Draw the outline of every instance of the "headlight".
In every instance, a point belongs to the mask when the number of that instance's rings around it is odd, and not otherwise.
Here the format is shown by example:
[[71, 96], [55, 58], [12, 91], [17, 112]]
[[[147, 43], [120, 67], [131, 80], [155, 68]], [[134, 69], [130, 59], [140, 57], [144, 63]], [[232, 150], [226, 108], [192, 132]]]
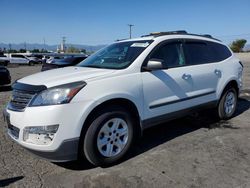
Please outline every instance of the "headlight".
[[34, 98], [29, 105], [30, 106], [38, 106], [53, 105], [69, 103], [71, 100], [86, 84], [85, 82], [75, 82], [73, 83], [67, 84], [59, 86], [54, 87], [43, 91], [34, 97]]
[[25, 127], [23, 131], [23, 140], [26, 142], [39, 145], [48, 145], [52, 142], [56, 132], [57, 132], [59, 125], [50, 125], [48, 126], [43, 126], [29, 127]]

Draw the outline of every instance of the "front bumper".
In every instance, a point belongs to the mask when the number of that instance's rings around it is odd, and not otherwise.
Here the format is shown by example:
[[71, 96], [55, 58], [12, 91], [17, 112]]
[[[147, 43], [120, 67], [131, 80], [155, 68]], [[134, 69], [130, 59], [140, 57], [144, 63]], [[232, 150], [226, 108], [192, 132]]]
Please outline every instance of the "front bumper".
[[74, 138], [72, 139], [64, 140], [62, 143], [56, 150], [52, 151], [40, 151], [34, 150], [27, 148], [26, 149], [30, 152], [38, 156], [50, 160], [48, 161], [57, 162], [63, 162], [77, 160], [78, 156], [78, 150], [79, 138]]
[[[8, 133], [11, 138], [16, 142], [34, 154], [47, 159], [51, 161], [68, 161], [77, 159], [78, 153], [78, 145], [83, 122], [85, 118], [84, 114], [85, 110], [84, 105], [86, 108], [86, 103], [68, 103], [70, 104], [48, 106], [38, 107], [27, 107], [23, 112], [19, 112], [7, 109], [4, 110], [4, 117], [8, 124]], [[59, 124], [59, 127], [52, 142], [48, 145], [39, 145], [31, 143], [25, 142], [23, 139], [23, 131], [25, 127], [30, 126], [43, 126], [52, 125], [54, 124]]]

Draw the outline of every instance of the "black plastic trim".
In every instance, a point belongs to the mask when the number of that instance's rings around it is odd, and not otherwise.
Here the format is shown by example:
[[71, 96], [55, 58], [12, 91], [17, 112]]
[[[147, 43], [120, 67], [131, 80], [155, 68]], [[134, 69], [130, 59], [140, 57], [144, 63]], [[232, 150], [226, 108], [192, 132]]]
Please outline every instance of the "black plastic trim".
[[170, 121], [174, 119], [180, 118], [192, 113], [200, 110], [205, 109], [213, 108], [217, 106], [218, 102], [217, 100], [203, 104], [199, 105], [185, 109], [174, 112], [173, 112], [166, 114], [151, 118], [147, 119], [146, 119], [141, 122], [143, 130], [151, 127], [158, 124], [165, 122]]
[[160, 107], [167, 105], [173, 104], [176, 103], [181, 102], [192, 99], [208, 95], [215, 93], [215, 91], [212, 91], [208, 92], [197, 95], [185, 98], [172, 101], [168, 102], [166, 102], [162, 103], [149, 106], [150, 109], [152, 109]]
[[244, 67], [244, 66], [242, 62], [240, 60], [239, 63], [242, 67], [243, 69]]
[[188, 33], [187, 31], [183, 30], [177, 30], [179, 31], [175, 31], [161, 32], [151, 33], [148, 35], [144, 35], [140, 37], [145, 37], [149, 36], [158, 37], [168, 35], [180, 35], [195, 36], [206, 38], [211, 39], [218, 41], [222, 41], [218, 39], [213, 37], [209, 34], [198, 34]]
[[33, 93], [37, 93], [47, 89], [48, 88], [44, 85], [31, 85], [22, 83], [15, 81], [17, 82], [13, 83], [12, 87], [13, 89], [25, 91]]
[[79, 138], [71, 138], [73, 139], [64, 140], [62, 143], [59, 147], [59, 148], [53, 151], [39, 151], [30, 149], [28, 148], [24, 148], [26, 149], [33, 154], [46, 159], [53, 162], [63, 162], [77, 160], [78, 154], [78, 150]]

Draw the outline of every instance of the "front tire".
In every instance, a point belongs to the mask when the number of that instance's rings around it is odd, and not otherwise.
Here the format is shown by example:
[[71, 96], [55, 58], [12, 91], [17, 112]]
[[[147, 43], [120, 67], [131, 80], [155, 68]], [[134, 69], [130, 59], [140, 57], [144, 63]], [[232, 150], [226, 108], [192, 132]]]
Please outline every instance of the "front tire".
[[85, 155], [89, 162], [97, 166], [108, 166], [116, 163], [120, 161], [124, 157], [131, 146], [133, 142], [135, 133], [134, 126], [134, 122], [132, 117], [127, 110], [120, 107], [112, 107], [105, 109], [94, 118], [90, 126], [87, 131], [84, 139], [83, 150]]
[[218, 105], [217, 110], [218, 117], [223, 120], [226, 120], [231, 118], [234, 114], [236, 110], [237, 102], [238, 98], [236, 89], [232, 87], [228, 88], [223, 92], [223, 93]]

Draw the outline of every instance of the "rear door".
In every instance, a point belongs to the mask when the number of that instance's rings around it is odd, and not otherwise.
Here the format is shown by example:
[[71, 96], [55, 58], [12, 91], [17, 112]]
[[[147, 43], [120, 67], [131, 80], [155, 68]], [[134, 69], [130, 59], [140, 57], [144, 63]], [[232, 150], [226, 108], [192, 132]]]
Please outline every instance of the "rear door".
[[204, 41], [196, 40], [186, 40], [184, 46], [184, 50], [186, 59], [186, 63], [190, 70], [188, 71], [191, 76], [192, 74], [193, 85], [193, 89], [192, 94], [195, 98], [192, 102], [197, 105], [201, 103], [204, 103], [212, 101], [216, 99], [216, 91], [218, 83], [222, 73], [220, 67], [216, 61], [213, 49], [211, 47], [208, 42]]

